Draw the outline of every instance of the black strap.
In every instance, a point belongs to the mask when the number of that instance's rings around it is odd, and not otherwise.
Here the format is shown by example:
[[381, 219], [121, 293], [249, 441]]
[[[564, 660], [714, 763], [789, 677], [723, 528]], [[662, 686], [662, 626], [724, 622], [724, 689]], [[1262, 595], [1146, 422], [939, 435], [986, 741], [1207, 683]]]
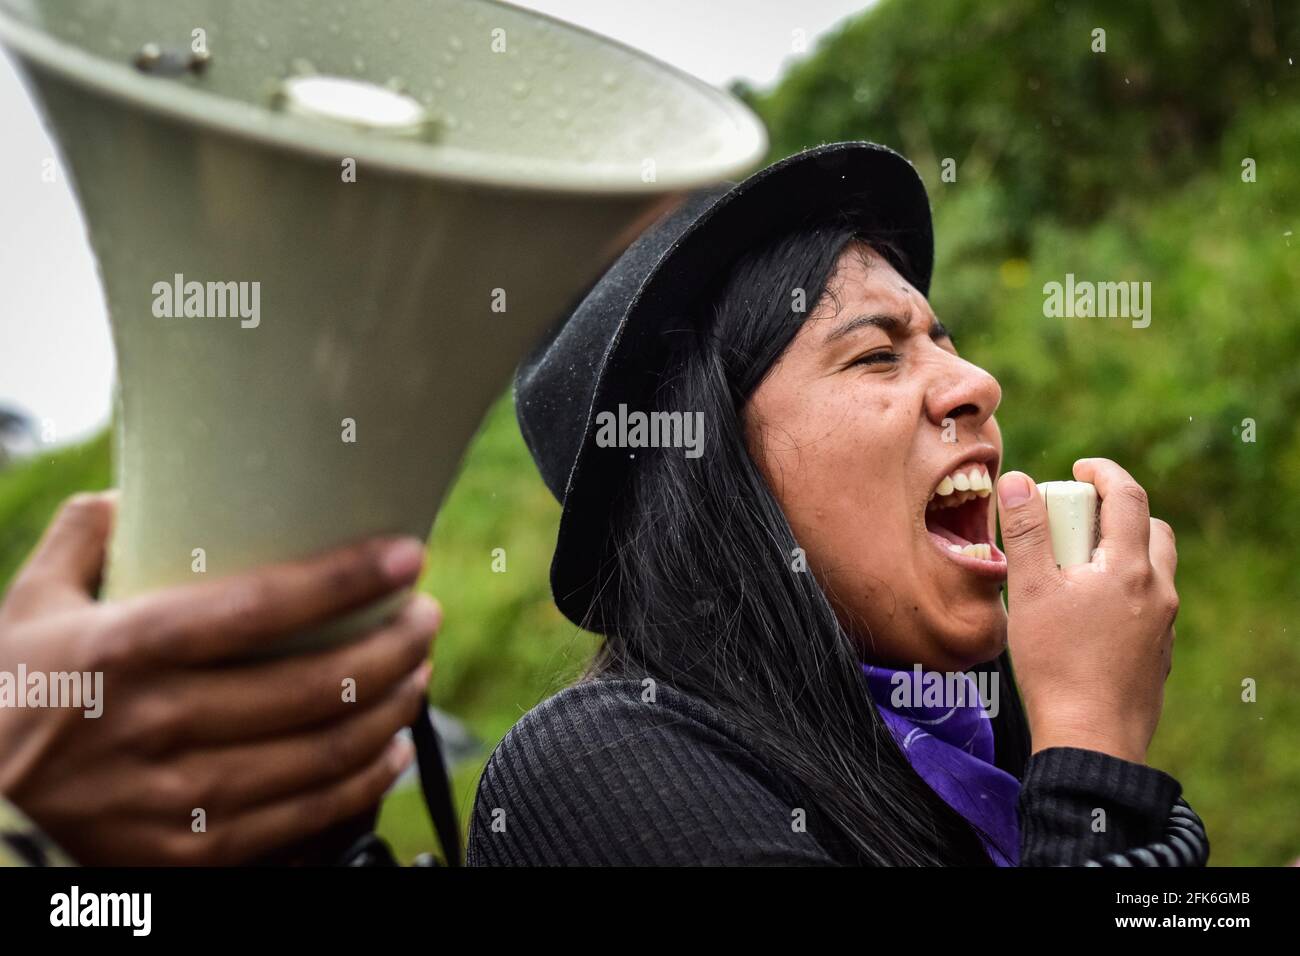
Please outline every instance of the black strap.
[[427, 707], [422, 707], [419, 715], [411, 727], [423, 797], [445, 858], [446, 865], [452, 867], [461, 866], [460, 830], [458, 816], [455, 810], [448, 771], [444, 761], [438, 736]]

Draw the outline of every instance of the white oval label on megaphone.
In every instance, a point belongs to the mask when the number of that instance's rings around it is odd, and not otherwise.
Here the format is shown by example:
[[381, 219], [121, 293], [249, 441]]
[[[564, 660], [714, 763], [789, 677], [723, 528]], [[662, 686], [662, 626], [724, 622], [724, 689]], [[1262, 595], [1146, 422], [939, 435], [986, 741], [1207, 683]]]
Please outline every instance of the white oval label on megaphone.
[[424, 107], [410, 96], [370, 82], [344, 77], [314, 75], [292, 77], [284, 81], [277, 93], [277, 104], [289, 112], [312, 119], [340, 123], [359, 129], [398, 135], [418, 135], [430, 127], [432, 118]]

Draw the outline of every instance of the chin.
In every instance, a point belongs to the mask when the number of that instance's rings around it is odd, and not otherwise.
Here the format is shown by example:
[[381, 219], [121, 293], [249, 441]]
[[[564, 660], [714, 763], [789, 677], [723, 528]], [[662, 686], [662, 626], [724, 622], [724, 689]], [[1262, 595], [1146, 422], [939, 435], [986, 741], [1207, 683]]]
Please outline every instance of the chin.
[[940, 670], [967, 670], [977, 665], [997, 659], [1007, 645], [1007, 618], [1005, 610], [999, 600], [996, 607], [975, 609], [958, 619], [946, 621], [935, 637], [940, 656], [948, 661]]

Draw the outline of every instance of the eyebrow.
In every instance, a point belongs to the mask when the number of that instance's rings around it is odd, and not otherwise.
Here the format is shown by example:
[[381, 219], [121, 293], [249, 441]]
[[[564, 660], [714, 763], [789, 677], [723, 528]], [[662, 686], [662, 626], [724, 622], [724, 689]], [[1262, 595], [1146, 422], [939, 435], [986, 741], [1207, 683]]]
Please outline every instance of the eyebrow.
[[[911, 319], [888, 314], [860, 314], [850, 318], [836, 327], [824, 338], [823, 345], [829, 345], [863, 328], [872, 327], [878, 328], [892, 336], [906, 331], [911, 326]], [[936, 341], [943, 338], [951, 338], [951, 334], [943, 324], [936, 318], [929, 331], [929, 337]]]

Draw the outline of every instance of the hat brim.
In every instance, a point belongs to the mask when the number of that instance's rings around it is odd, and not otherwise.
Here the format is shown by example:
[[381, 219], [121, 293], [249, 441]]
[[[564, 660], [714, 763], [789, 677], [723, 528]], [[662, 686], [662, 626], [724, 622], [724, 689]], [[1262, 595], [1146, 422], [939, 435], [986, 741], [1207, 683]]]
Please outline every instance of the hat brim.
[[839, 209], [862, 222], [863, 229], [887, 229], [908, 258], [919, 292], [928, 294], [933, 264], [933, 234], [929, 202], [923, 182], [912, 164], [898, 153], [875, 143], [834, 143], [806, 150], [761, 170], [716, 197], [663, 253], [656, 266], [646, 275], [610, 342], [587, 415], [582, 442], [569, 474], [550, 580], [557, 607], [574, 623], [597, 632], [608, 632], [610, 623], [600, 620], [596, 589], [607, 579], [609, 519], [634, 459], [625, 449], [596, 448], [594, 423], [598, 412], [624, 406], [649, 411], [668, 353], [664, 319], [690, 316], [700, 303], [701, 290], [709, 288], [748, 251], [815, 215]]

